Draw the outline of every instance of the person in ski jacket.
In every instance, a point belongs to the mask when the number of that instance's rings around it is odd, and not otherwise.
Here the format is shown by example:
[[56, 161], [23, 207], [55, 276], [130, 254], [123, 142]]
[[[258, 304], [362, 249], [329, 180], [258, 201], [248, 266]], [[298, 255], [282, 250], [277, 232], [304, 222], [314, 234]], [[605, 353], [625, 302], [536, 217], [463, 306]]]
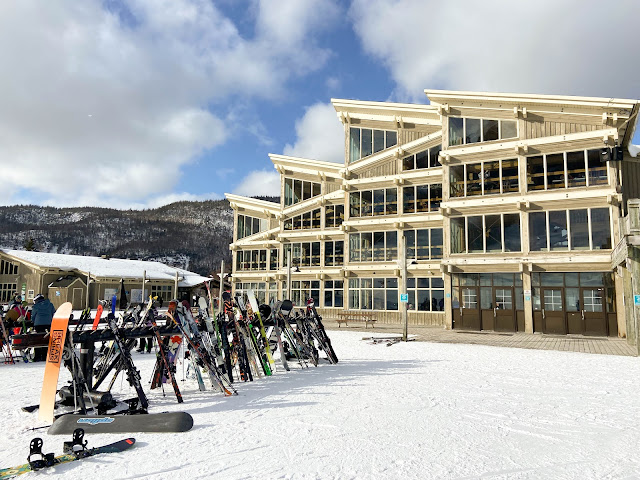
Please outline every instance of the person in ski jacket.
[[[50, 328], [55, 310], [53, 304], [41, 294], [38, 294], [34, 299], [34, 304], [32, 308], [31, 318], [33, 322], [36, 332], [44, 332]], [[33, 362], [34, 361], [46, 361], [47, 348], [36, 348]]]

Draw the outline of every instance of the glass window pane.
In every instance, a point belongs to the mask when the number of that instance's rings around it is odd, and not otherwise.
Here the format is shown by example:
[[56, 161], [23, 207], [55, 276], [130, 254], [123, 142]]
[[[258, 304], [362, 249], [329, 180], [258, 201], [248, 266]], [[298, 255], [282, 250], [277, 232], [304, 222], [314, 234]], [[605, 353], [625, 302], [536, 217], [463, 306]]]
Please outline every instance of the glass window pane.
[[429, 149], [429, 166], [432, 168], [440, 167], [441, 165], [439, 161], [439, 154], [441, 150], [441, 144], [436, 146]]
[[373, 206], [372, 191], [369, 190], [361, 192], [361, 216], [371, 216], [373, 212]]
[[430, 195], [429, 208], [432, 213], [439, 210], [442, 199], [442, 184], [430, 184]]
[[420, 185], [416, 187], [416, 212], [429, 212], [429, 185]]
[[550, 189], [565, 188], [565, 179], [564, 156], [563, 154], [546, 155], [547, 177], [547, 188]]
[[611, 232], [609, 214], [609, 208], [595, 208], [591, 210], [591, 218], [592, 240], [593, 249], [612, 249]]
[[406, 240], [406, 246], [407, 252], [406, 254], [408, 259], [415, 259], [416, 255], [415, 244], [415, 230], [406, 230], [404, 233]]
[[333, 227], [337, 225], [335, 225], [334, 206], [332, 205], [329, 205], [325, 206], [325, 227]]
[[387, 231], [385, 235], [386, 235], [386, 260], [389, 261], [397, 259], [397, 231]]
[[355, 233], [349, 235], [349, 260], [353, 262], [360, 262], [360, 234]]
[[415, 157], [416, 167], [417, 169], [421, 169], [428, 168], [429, 166], [428, 151], [424, 151], [416, 153]]
[[470, 164], [466, 165], [466, 170], [467, 190], [466, 192], [467, 196], [480, 195], [482, 194], [482, 167], [480, 163], [476, 164]]
[[486, 239], [486, 252], [493, 252], [502, 251], [502, 228], [500, 215], [487, 215], [485, 218], [485, 225], [486, 231], [485, 235]]
[[333, 305], [333, 291], [325, 289], [324, 296], [324, 306], [327, 307], [332, 307]]
[[293, 204], [293, 179], [289, 178], [285, 178], [285, 206], [289, 206]]
[[581, 272], [580, 275], [580, 286], [604, 286], [604, 276], [602, 272]]
[[601, 160], [600, 149], [587, 150], [588, 176], [589, 186], [598, 185], [605, 185], [608, 183], [607, 172], [607, 163]]
[[373, 232], [373, 249], [374, 247], [373, 256], [373, 261], [385, 261], [385, 232]]
[[389, 289], [387, 290], [386, 291], [386, 309], [389, 310], [398, 310], [398, 290], [396, 289]]
[[505, 252], [517, 252], [521, 251], [520, 214], [506, 214], [503, 216], [504, 226], [504, 234]]
[[480, 309], [493, 309], [493, 292], [491, 287], [480, 287]]
[[581, 310], [580, 301], [580, 290], [577, 288], [565, 288], [565, 297], [566, 311], [573, 312], [577, 312]]
[[393, 214], [397, 214], [397, 188], [387, 188], [386, 191], [386, 214], [390, 215]]
[[360, 192], [351, 192], [349, 197], [350, 209], [350, 216], [355, 217], [361, 217], [360, 202]]
[[482, 119], [483, 139], [484, 142], [491, 141], [499, 139], [498, 130], [498, 120], [492, 120]]
[[545, 190], [545, 178], [543, 156], [534, 156], [526, 158], [527, 166], [527, 191], [541, 190]]
[[529, 237], [530, 243], [529, 247], [531, 251], [548, 251], [547, 238], [546, 216], [545, 212], [531, 212], [529, 215]]
[[295, 180], [294, 183], [294, 204], [299, 202], [302, 201], [302, 191], [303, 187], [302, 186], [303, 182], [300, 180]]
[[430, 238], [430, 243], [431, 259], [438, 259], [442, 258], [443, 238], [443, 229], [439, 228], [431, 229]]
[[501, 138], [504, 139], [514, 138], [517, 137], [517, 121], [509, 121], [503, 120], [500, 121], [501, 127]]
[[397, 132], [395, 131], [386, 131], [386, 148], [388, 148], [397, 144]]
[[373, 215], [385, 215], [385, 202], [384, 195], [385, 191], [381, 189], [373, 190]]
[[429, 292], [428, 288], [423, 290], [417, 290], [417, 306], [419, 311], [429, 311], [431, 305]]
[[403, 205], [404, 213], [415, 213], [415, 189], [414, 185], [409, 187], [403, 187]]
[[336, 241], [334, 245], [335, 255], [335, 265], [342, 265], [344, 262], [344, 241]]
[[417, 241], [417, 260], [428, 260], [430, 248], [429, 247], [429, 229], [424, 229], [422, 230], [417, 230], [416, 243]]
[[466, 253], [465, 236], [464, 228], [465, 222], [464, 217], [458, 217], [456, 218], [451, 218], [450, 222], [451, 234], [450, 236], [451, 240], [451, 253]]
[[350, 155], [349, 159], [350, 163], [356, 161], [360, 159], [360, 129], [351, 127], [350, 130]]
[[373, 134], [374, 150], [373, 148], [374, 153], [381, 151], [386, 147], [384, 147], [385, 139], [385, 134], [384, 130], [375, 130], [374, 129]]
[[518, 164], [518, 160], [515, 159], [511, 160], [502, 160], [502, 189], [503, 193], [518, 192], [519, 190]]
[[448, 118], [449, 130], [449, 146], [463, 145], [463, 118], [450, 117]]
[[484, 236], [482, 220], [482, 216], [476, 216], [472, 217], [467, 217], [468, 230], [468, 234], [469, 252], [472, 253], [483, 252], [484, 250], [483, 238]]
[[450, 197], [462, 197], [465, 195], [464, 188], [464, 165], [458, 166], [452, 166], [449, 168], [450, 178]]
[[373, 249], [373, 237], [372, 232], [365, 232], [361, 234], [361, 261], [365, 262], [368, 261], [372, 261]]
[[483, 165], [484, 189], [484, 195], [495, 194], [500, 194], [500, 163], [497, 161], [493, 162], [485, 162]]
[[384, 310], [385, 308], [385, 291], [383, 290], [374, 290], [373, 293], [373, 309], [376, 310]]
[[570, 210], [569, 213], [571, 236], [571, 250], [588, 250], [589, 248], [588, 209], [580, 209], [578, 210]]
[[372, 154], [372, 129], [361, 129], [362, 143], [362, 148], [361, 153], [362, 159]]
[[567, 220], [566, 211], [562, 210], [563, 211], [555, 211], [549, 212], [549, 234], [551, 250], [568, 250], [568, 241]]
[[568, 187], [577, 187], [586, 186], [585, 154], [583, 150], [580, 151], [567, 153], [567, 171]]
[[415, 155], [410, 155], [410, 156], [403, 158], [403, 170], [411, 170], [416, 168], [415, 165]]
[[466, 126], [466, 135], [465, 139], [467, 144], [473, 143], [477, 143], [481, 141], [481, 137], [480, 133], [481, 127], [481, 120], [477, 119], [465, 118]]

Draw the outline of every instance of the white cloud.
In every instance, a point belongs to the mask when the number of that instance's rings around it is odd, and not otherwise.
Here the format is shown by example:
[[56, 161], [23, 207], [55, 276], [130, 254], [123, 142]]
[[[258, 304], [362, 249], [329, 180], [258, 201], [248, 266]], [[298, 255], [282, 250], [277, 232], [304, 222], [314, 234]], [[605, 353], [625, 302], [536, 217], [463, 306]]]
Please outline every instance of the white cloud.
[[597, 0], [539, 0], [535, 2], [522, 2], [507, 0], [488, 0], [481, 2], [468, 2], [408, 0], [354, 0], [350, 10], [350, 16], [365, 51], [382, 62], [389, 70], [397, 86], [396, 96], [402, 99], [425, 101], [422, 91], [426, 88], [601, 96], [637, 98], [640, 64], [634, 58], [640, 12], [640, 3], [635, 0], [622, 0], [614, 5]]
[[317, 103], [307, 108], [303, 117], [296, 122], [295, 127], [297, 138], [294, 145], [286, 144], [282, 153], [286, 155], [332, 162], [344, 163], [344, 127], [338, 119], [334, 108], [331, 104]]
[[[100, 0], [49, 2], [25, 0], [18, 2], [3, 2], [0, 8], [0, 54], [4, 73], [0, 77], [0, 165], [5, 173], [3, 179], [23, 195], [1, 196], [3, 202], [24, 202], [26, 196], [62, 204], [75, 204], [74, 199], [88, 199], [103, 205], [143, 203], [157, 191], [171, 191], [178, 182], [183, 167], [198, 156], [224, 143], [229, 137], [229, 127], [221, 119], [226, 117], [235, 97], [275, 99], [284, 92], [289, 78], [306, 75], [322, 67], [331, 53], [314, 44], [313, 33], [329, 26], [291, 0], [282, 16], [277, 15], [282, 6], [261, 2], [257, 11], [255, 34], [249, 39], [208, 0], [132, 0], [126, 3], [127, 15], [108, 10]], [[336, 12], [329, 1], [319, 0], [313, 4], [330, 17]]]
[[281, 191], [280, 176], [275, 170], [257, 170], [249, 173], [240, 183], [235, 189], [233, 193], [238, 195], [249, 196], [280, 196]]

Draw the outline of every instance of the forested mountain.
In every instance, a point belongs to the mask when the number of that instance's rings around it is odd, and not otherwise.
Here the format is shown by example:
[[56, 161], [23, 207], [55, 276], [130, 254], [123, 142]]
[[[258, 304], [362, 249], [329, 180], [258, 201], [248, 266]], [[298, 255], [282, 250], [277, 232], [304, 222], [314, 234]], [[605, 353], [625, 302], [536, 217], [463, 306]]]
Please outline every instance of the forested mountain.
[[[141, 210], [122, 210], [89, 207], [79, 208], [58, 208], [27, 205], [0, 207], [0, 246], [4, 248], [21, 249], [31, 249], [46, 252], [96, 256], [105, 255], [113, 257], [160, 261], [164, 263], [206, 275], [218, 270], [223, 259], [228, 267], [231, 260], [229, 245], [232, 240], [233, 212], [226, 200], [196, 202], [178, 202], [155, 209]], [[277, 201], [280, 199], [262, 198]]]

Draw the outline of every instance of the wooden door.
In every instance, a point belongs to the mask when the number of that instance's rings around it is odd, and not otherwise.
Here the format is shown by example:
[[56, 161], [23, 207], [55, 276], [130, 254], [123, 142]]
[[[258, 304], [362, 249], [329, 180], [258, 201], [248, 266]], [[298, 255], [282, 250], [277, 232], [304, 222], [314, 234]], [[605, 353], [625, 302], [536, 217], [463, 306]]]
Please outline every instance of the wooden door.
[[551, 334], [567, 334], [565, 310], [564, 307], [563, 292], [563, 288], [541, 288], [542, 300], [542, 313], [544, 321], [544, 333]]

